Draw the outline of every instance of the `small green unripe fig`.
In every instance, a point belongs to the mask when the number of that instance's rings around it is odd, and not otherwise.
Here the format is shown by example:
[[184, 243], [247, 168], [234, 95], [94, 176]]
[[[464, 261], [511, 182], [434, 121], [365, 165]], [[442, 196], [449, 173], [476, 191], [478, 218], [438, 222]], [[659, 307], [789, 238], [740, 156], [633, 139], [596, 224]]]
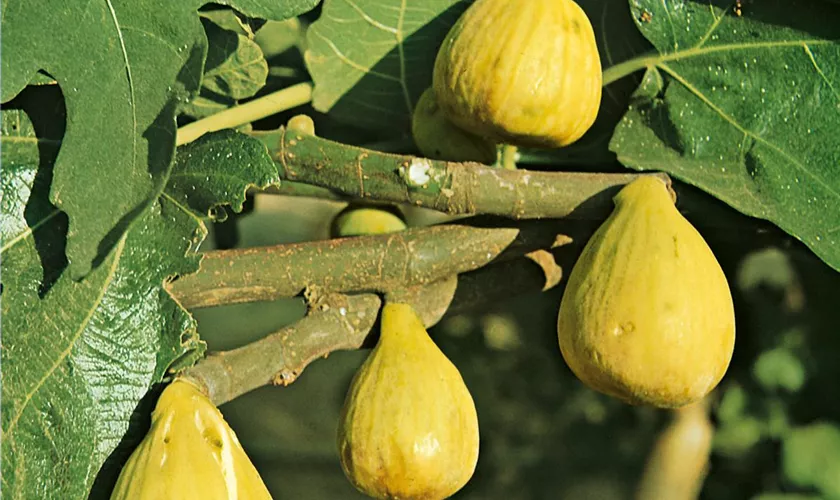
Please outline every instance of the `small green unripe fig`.
[[407, 226], [397, 210], [389, 206], [364, 206], [350, 205], [336, 216], [332, 224], [331, 231], [332, 237], [344, 237], [390, 233], [405, 230]]
[[653, 176], [643, 176], [624, 187], [614, 199], [616, 208], [588, 242], [573, 269], [561, 302], [557, 328], [562, 355], [573, 372], [590, 387], [633, 404], [648, 404], [660, 407], [679, 407], [700, 400], [718, 384], [728, 368], [733, 352], [735, 336], [734, 308], [726, 277], [711, 250], [698, 232], [678, 211], [665, 182]]
[[434, 68], [433, 83], [439, 105], [447, 117], [459, 127], [500, 143], [531, 147], [561, 147], [572, 143], [581, 137], [594, 123], [600, 104], [602, 80], [600, 60], [592, 25], [583, 10], [572, 0], [476, 0], [464, 13], [449, 32], [438, 52]]
[[412, 134], [417, 147], [424, 156], [432, 159], [461, 162], [466, 161], [473, 161], [488, 164], [495, 163], [497, 155], [497, 148], [495, 143], [459, 128], [445, 117], [437, 103], [434, 91], [430, 86], [421, 96], [415, 108], [412, 118]]
[[477, 414], [472, 398], [458, 370], [434, 344], [413, 308], [404, 303], [386, 303], [382, 310], [381, 335], [377, 345], [354, 377], [340, 416], [338, 432], [338, 445], [342, 467], [349, 480], [363, 493], [377, 499], [424, 500], [439, 500], [451, 496], [469, 481], [477, 463], [479, 447], [479, 432]]

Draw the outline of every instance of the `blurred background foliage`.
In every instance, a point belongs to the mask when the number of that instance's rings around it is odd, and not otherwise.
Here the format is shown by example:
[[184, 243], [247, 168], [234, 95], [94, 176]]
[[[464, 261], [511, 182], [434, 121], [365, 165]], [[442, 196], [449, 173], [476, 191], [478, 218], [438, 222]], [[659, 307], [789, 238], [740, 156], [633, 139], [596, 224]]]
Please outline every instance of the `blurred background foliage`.
[[[733, 292], [737, 317], [737, 345], [729, 372], [711, 398], [711, 415], [715, 430], [711, 462], [700, 498], [781, 500], [840, 499], [840, 400], [834, 397], [840, 377], [840, 277], [797, 241], [772, 227], [722, 209], [723, 216], [730, 212], [734, 222], [701, 230], [726, 271]], [[557, 344], [555, 323], [564, 283], [547, 293], [512, 298], [489, 311], [449, 318], [429, 332], [444, 352], [459, 368], [476, 402], [481, 428], [481, 453], [475, 477], [456, 497], [475, 499], [632, 499], [652, 445], [669, 418], [667, 411], [629, 406], [583, 387], [564, 364]], [[338, 414], [352, 375], [368, 353], [340, 352], [312, 364], [295, 383], [283, 388], [261, 388], [221, 408], [276, 498], [362, 498], [343, 477], [335, 445]], [[247, 20], [213, 5], [204, 12], [213, 58], [200, 99], [184, 112], [183, 122], [309, 79], [303, 59], [306, 27], [320, 15], [318, 9], [300, 19], [279, 23]], [[204, 248], [277, 244], [328, 238], [330, 221], [346, 204], [258, 194], [245, 212], [216, 225]], [[261, 337], [303, 316], [303, 301], [292, 299], [269, 303], [248, 304], [195, 311], [200, 333], [212, 350], [230, 349]], [[522, 152], [525, 168], [621, 171], [605, 144], [638, 80], [628, 78], [607, 89], [599, 124], [573, 150], [556, 152]], [[596, 28], [605, 67], [650, 48], [632, 24], [626, 2], [581, 1]], [[276, 128], [297, 113], [313, 116], [318, 134], [342, 142], [391, 151], [414, 152], [410, 137], [385, 137], [337, 121], [306, 105], [255, 123], [254, 128]], [[235, 99], [216, 93], [231, 73], [243, 82], [258, 81]], [[443, 216], [409, 208], [407, 218], [413, 226], [443, 221]], [[239, 64], [234, 54], [260, 47], [268, 64]]]

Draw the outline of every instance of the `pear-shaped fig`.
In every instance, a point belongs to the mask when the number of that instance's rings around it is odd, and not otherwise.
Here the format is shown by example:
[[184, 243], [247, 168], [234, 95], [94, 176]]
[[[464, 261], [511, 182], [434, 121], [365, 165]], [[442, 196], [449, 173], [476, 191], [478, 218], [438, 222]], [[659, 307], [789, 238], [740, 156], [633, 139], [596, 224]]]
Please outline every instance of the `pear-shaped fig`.
[[477, 415], [472, 398], [457, 369], [434, 344], [411, 305], [387, 302], [382, 311], [380, 338], [377, 345], [354, 377], [343, 407], [338, 430], [338, 444], [342, 466], [348, 478], [360, 491], [374, 498], [407, 500], [416, 499], [437, 500], [449, 497], [465, 485], [473, 473], [478, 459], [479, 437]]
[[559, 344], [564, 358], [573, 372], [590, 387], [633, 404], [648, 404], [660, 407], [679, 407], [700, 400], [718, 384], [728, 367], [734, 349], [735, 327], [733, 303], [725, 275], [712, 252], [699, 233], [677, 210], [666, 184], [657, 177], [644, 176], [627, 185], [616, 195], [614, 211], [588, 242], [573, 269], [562, 299], [558, 321]]
[[473, 161], [491, 165], [496, 162], [497, 152], [496, 144], [488, 139], [478, 136], [458, 127], [446, 118], [437, 103], [434, 91], [430, 86], [421, 96], [415, 108], [412, 118], [412, 134], [417, 147], [424, 156], [432, 159], [461, 162], [466, 161]]
[[122, 470], [110, 500], [193, 500], [272, 499], [256, 470], [241, 446], [236, 436], [216, 407], [196, 386], [185, 380], [177, 379], [164, 389], [152, 414], [151, 428]]
[[434, 67], [433, 84], [438, 103], [446, 116], [459, 127], [500, 143], [522, 146], [557, 147], [568, 145], [580, 138], [594, 123], [600, 104], [602, 80], [600, 60], [592, 25], [583, 10], [572, 0], [476, 0], [451, 29], [439, 50]]

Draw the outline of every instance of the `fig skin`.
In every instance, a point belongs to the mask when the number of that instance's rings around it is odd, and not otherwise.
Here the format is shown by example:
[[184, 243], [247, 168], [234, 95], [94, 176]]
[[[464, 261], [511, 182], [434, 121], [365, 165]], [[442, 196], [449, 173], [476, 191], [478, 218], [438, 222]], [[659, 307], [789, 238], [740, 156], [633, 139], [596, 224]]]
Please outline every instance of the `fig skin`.
[[590, 239], [573, 269], [562, 299], [557, 328], [561, 352], [571, 370], [591, 388], [633, 404], [647, 404], [659, 407], [680, 407], [701, 399], [717, 385], [727, 370], [734, 349], [735, 329], [734, 309], [726, 277], [704, 239], [677, 210], [666, 184], [658, 178], [646, 175], [625, 186], [614, 199], [616, 207], [610, 216]]
[[600, 106], [602, 79], [600, 59], [592, 26], [584, 11], [572, 0], [531, 0], [520, 2], [505, 0], [476, 0], [451, 29], [439, 50], [434, 67], [433, 84], [439, 105], [447, 117], [459, 127], [500, 143], [529, 147], [562, 147], [575, 142], [593, 125]]
[[247, 499], [271, 500], [271, 496], [255, 468], [245, 453], [236, 436], [214, 404], [194, 384], [182, 379], [177, 379], [164, 389], [152, 414], [151, 429], [123, 467], [110, 500], [190, 500], [194, 499], [211, 500]]
[[412, 133], [415, 143], [422, 154], [426, 157], [432, 159], [459, 162], [472, 161], [490, 165], [496, 163], [497, 153], [497, 146], [493, 141], [478, 136], [458, 127], [447, 119], [438, 105], [434, 91], [430, 86], [421, 96], [415, 108], [412, 118]]
[[349, 480], [362, 492], [374, 498], [407, 500], [416, 499], [438, 500], [449, 497], [463, 487], [472, 476], [478, 459], [479, 437], [477, 414], [472, 398], [457, 369], [437, 347], [428, 335], [416, 313], [409, 304], [387, 303], [383, 308], [380, 340], [354, 378], [344, 404], [338, 430], [338, 445], [342, 467]]

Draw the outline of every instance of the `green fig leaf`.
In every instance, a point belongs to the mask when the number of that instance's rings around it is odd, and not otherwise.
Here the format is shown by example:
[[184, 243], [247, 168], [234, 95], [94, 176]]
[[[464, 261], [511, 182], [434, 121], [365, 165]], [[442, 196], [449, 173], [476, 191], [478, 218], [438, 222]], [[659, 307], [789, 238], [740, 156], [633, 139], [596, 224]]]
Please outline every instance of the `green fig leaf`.
[[630, 0], [637, 26], [660, 53], [610, 68], [605, 73], [605, 82], [634, 69], [648, 68], [645, 79], [614, 134], [610, 146], [622, 164], [638, 170], [661, 170], [704, 190], [746, 214], [771, 221], [806, 244], [831, 267], [840, 270], [840, 149], [836, 131], [840, 113], [840, 6], [819, 1], [797, 2], [774, 0], [744, 3], [737, 13], [733, 5], [686, 0], [663, 2], [656, 0]]
[[[148, 0], [121, 0], [96, 3], [11, 0], [3, 4], [2, 102], [7, 102], [20, 92], [40, 69], [59, 83], [67, 103], [67, 126], [52, 181], [50, 201], [70, 218], [66, 249], [73, 278], [83, 277], [118, 245], [124, 235], [158, 199], [170, 173], [175, 144], [175, 115], [179, 104], [195, 94], [201, 82], [207, 43], [197, 10], [205, 1], [163, 2]], [[315, 6], [318, 0], [223, 0], [247, 15], [280, 20], [292, 17]]]
[[328, 113], [336, 119], [357, 126], [396, 134], [409, 134], [413, 108], [421, 93], [431, 85], [434, 62], [439, 47], [451, 27], [470, 2], [465, 0], [410, 0], [399, 3], [381, 1], [361, 2], [326, 0], [320, 18], [308, 29], [305, 59], [315, 84], [313, 104], [317, 110]]
[[44, 498], [47, 491], [54, 498], [84, 498], [101, 464], [127, 431], [130, 415], [149, 387], [162, 379], [172, 361], [202, 348], [192, 318], [161, 287], [169, 276], [198, 270], [198, 256], [192, 251], [207, 231], [195, 218], [164, 198], [140, 213], [138, 221], [88, 277], [79, 283], [66, 272], [65, 246], [68, 217], [49, 201], [49, 180], [61, 136], [36, 136], [32, 123], [21, 109], [2, 111], [2, 175], [3, 215], [2, 224], [3, 328], [2, 373], [2, 469], [4, 498]]
[[[2, 216], [0, 220], [2, 243], [2, 428], [2, 470], [4, 498], [86, 498], [101, 466], [125, 437], [147, 390], [173, 371], [190, 366], [203, 355], [205, 346], [197, 336], [194, 319], [163, 288], [168, 279], [197, 271], [200, 257], [195, 251], [207, 232], [202, 220], [212, 208], [227, 204], [240, 211], [248, 186], [264, 186], [277, 181], [277, 171], [260, 142], [229, 131], [211, 135], [183, 148], [164, 193], [144, 210], [103, 261], [83, 281], [75, 281], [68, 272], [65, 251], [69, 218], [49, 200], [50, 182], [63, 135], [63, 116], [57, 116], [45, 93], [49, 91], [60, 108], [57, 86], [28, 89], [10, 104], [24, 108], [2, 110]], [[115, 462], [103, 476], [114, 478]]]
[[224, 130], [219, 132], [205, 135], [193, 142], [178, 149], [172, 175], [165, 192], [173, 201], [191, 209], [200, 217], [212, 216], [220, 204], [230, 205], [235, 212], [241, 211], [246, 197], [247, 189], [251, 187], [263, 188], [280, 183], [277, 168], [263, 143], [257, 140], [231, 130]]

